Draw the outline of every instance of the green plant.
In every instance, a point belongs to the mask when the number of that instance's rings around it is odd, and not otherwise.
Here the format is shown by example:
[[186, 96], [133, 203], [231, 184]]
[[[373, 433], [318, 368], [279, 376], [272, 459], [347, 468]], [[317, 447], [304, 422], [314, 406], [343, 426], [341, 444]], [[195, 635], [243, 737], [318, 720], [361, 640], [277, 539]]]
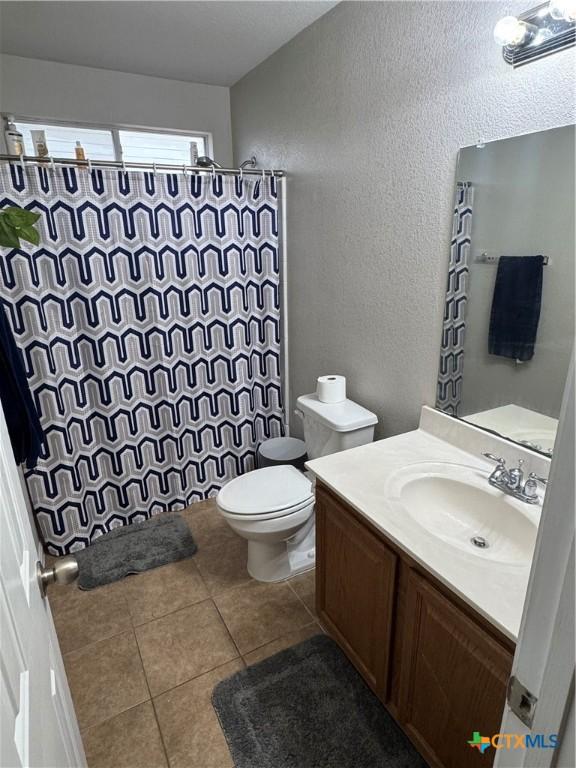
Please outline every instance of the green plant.
[[11, 206], [0, 210], [0, 246], [11, 248], [20, 248], [20, 239], [38, 246], [40, 237], [34, 225], [41, 215], [18, 207]]

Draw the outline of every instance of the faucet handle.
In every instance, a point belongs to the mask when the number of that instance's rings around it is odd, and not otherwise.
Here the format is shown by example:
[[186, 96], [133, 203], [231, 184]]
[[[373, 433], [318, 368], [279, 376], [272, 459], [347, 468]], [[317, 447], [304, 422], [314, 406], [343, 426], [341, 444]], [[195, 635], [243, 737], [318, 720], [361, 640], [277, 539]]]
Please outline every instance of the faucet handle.
[[506, 462], [504, 458], [498, 457], [495, 455], [489, 452], [483, 452], [482, 455], [492, 461], [496, 462], [498, 465], [505, 466]]
[[529, 479], [539, 482], [544, 485], [548, 484], [548, 479], [537, 475], [536, 473], [532, 472], [530, 473], [529, 474]]
[[529, 499], [536, 499], [538, 492], [538, 484], [539, 482], [545, 485], [548, 483], [547, 479], [539, 476], [535, 472], [531, 472], [528, 477], [524, 485], [523, 492], [525, 496]]

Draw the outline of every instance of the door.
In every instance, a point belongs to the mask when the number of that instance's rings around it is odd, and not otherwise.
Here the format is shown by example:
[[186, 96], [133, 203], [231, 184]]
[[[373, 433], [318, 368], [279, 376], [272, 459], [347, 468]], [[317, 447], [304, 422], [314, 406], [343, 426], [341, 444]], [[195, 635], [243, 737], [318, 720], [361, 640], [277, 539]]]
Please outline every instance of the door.
[[392, 617], [397, 559], [395, 554], [368, 528], [320, 486], [316, 487], [317, 558], [316, 579], [317, 609], [319, 618], [379, 697], [384, 700], [386, 694], [392, 623]]
[[574, 472], [575, 460], [575, 378], [573, 358], [567, 381], [549, 478], [549, 487], [545, 497], [513, 667], [512, 674], [533, 696], [536, 704], [524, 713], [513, 702], [505, 707], [500, 732], [530, 736], [533, 743], [540, 739], [550, 745], [552, 735], [558, 735], [558, 748], [499, 749], [495, 755], [494, 766], [498, 768], [574, 768], [576, 761], [574, 741], [575, 617], [575, 527], [574, 523], [575, 497]]
[[81, 739], [50, 611], [38, 585], [36, 574], [37, 552], [19, 475], [12, 451], [3, 411], [0, 407], [0, 666], [1, 675], [0, 708], [1, 725], [0, 764], [3, 768], [39, 767], [44, 768], [81, 768], [86, 765]]
[[497, 732], [506, 695], [506, 686], [512, 663], [512, 652], [505, 648], [481, 626], [456, 606], [417, 572], [410, 570], [407, 585], [400, 692], [400, 720], [406, 732], [431, 766], [441, 765], [447, 768], [486, 768], [490, 764], [478, 750], [471, 749], [468, 742], [475, 731], [492, 734]]

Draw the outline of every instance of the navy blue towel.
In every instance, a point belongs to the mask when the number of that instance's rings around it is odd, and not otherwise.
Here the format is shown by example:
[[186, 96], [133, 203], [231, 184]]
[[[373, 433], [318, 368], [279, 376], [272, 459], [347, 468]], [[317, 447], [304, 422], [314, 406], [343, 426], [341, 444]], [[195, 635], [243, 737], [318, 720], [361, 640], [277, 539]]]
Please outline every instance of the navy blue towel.
[[492, 302], [489, 332], [489, 353], [521, 361], [527, 361], [533, 358], [538, 325], [540, 319], [544, 259], [542, 255], [515, 257], [501, 256], [499, 260]]
[[28, 384], [22, 357], [14, 338], [2, 304], [0, 302], [0, 395], [15, 458], [18, 465], [24, 461], [30, 470], [34, 467], [41, 452], [44, 436]]

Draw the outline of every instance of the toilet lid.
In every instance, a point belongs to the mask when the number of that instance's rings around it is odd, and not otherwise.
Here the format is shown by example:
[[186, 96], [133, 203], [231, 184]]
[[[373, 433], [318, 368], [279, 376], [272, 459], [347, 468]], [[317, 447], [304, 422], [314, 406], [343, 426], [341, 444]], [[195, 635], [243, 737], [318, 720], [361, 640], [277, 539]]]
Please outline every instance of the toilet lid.
[[280, 465], [255, 470], [232, 480], [223, 487], [218, 494], [217, 503], [223, 510], [235, 514], [255, 515], [275, 512], [300, 506], [313, 499], [312, 483], [304, 474], [291, 465]]

